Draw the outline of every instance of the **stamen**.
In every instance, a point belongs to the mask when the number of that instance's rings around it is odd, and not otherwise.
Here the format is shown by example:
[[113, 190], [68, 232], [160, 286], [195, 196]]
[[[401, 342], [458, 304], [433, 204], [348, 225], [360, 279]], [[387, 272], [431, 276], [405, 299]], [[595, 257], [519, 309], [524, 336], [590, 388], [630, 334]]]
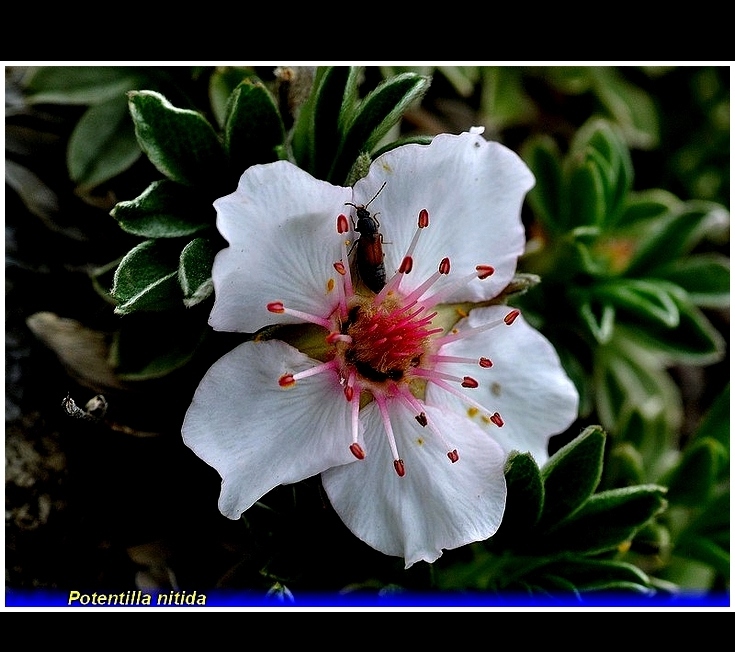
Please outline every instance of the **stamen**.
[[352, 407], [351, 418], [352, 442], [353, 444], [357, 444], [359, 433], [359, 415], [361, 390], [359, 385], [355, 385], [356, 376], [354, 370], [349, 376], [344, 390], [346, 399], [351, 402]]
[[432, 434], [436, 436], [448, 452], [447, 455], [452, 462], [456, 462], [459, 458], [457, 450], [450, 445], [439, 430], [435, 427], [433, 423], [429, 421], [421, 403], [416, 399], [410, 391], [404, 390], [397, 396], [408, 406], [409, 410], [419, 412], [415, 418], [422, 427], [428, 427]]
[[519, 310], [513, 310], [504, 317], [504, 321], [507, 325], [511, 325], [516, 319], [519, 316], [520, 312]]
[[352, 443], [349, 448], [353, 455], [359, 460], [363, 460], [365, 457], [365, 453], [361, 447], [358, 443]]
[[[418, 301], [432, 285], [448, 272], [450, 266], [449, 259], [445, 258], [440, 263], [438, 271], [431, 275], [426, 281], [405, 297], [404, 301], [408, 304], [412, 304]], [[428, 303], [425, 307], [431, 307], [436, 304], [431, 304], [430, 306]]]
[[340, 214], [337, 219], [337, 233], [342, 234], [349, 232], [350, 228], [349, 221], [346, 215]]
[[509, 326], [513, 323], [520, 313], [520, 310], [512, 310], [502, 318], [495, 320], [479, 326], [458, 330], [436, 339], [435, 343], [441, 346], [451, 342], [471, 336], [475, 334], [489, 330], [502, 324]]
[[421, 209], [418, 216], [418, 220], [417, 229], [396, 273], [381, 290], [376, 297], [376, 304], [381, 303], [388, 294], [390, 292], [397, 290], [404, 275], [410, 273], [413, 267], [413, 253], [416, 247], [420, 235], [423, 229], [427, 227], [429, 223], [429, 212], [425, 209]]
[[434, 380], [436, 378], [452, 381], [459, 383], [466, 388], [477, 388], [479, 385], [478, 381], [469, 376], [460, 377], [438, 371], [434, 369], [425, 369], [418, 367], [412, 370], [413, 375], [424, 377], [430, 380]]
[[413, 258], [409, 256], [405, 256], [402, 261], [398, 271], [399, 274], [407, 274], [411, 272], [413, 267]]
[[489, 368], [493, 366], [492, 361], [486, 357], [475, 358], [435, 354], [428, 357], [430, 361], [436, 363], [452, 363], [475, 364], [479, 364], [480, 367], [485, 368]]
[[292, 374], [285, 374], [279, 378], [278, 382], [279, 386], [283, 387], [287, 387], [291, 386], [295, 384], [295, 380]]
[[487, 412], [486, 408], [478, 402], [474, 400], [450, 384], [439, 378], [432, 377], [428, 379], [434, 384], [460, 399], [472, 407], [483, 413]]
[[268, 303], [266, 307], [268, 311], [277, 314], [287, 314], [307, 322], [322, 326], [327, 329], [331, 329], [331, 322], [327, 319], [312, 314], [297, 310], [292, 309], [285, 307], [283, 303], [278, 301]]
[[498, 412], [495, 412], [494, 414], [490, 416], [490, 421], [492, 421], [496, 426], [501, 427], [505, 424], [501, 416]]
[[405, 476], [405, 467], [403, 462], [400, 458], [398, 454], [395, 438], [386, 405], [385, 397], [377, 392], [374, 396], [381, 414], [390, 449], [394, 460], [394, 467], [399, 477]]
[[[344, 297], [353, 295], [353, 287], [349, 265], [344, 262], [348, 260], [347, 243], [346, 238], [340, 238], [341, 242], [341, 259], [335, 264], [335, 268], [342, 277], [343, 281], [340, 297], [340, 314], [344, 319], [347, 315], [347, 309]], [[349, 220], [344, 214], [340, 214], [337, 219], [337, 230], [340, 235], [349, 232], [350, 228]]]
[[[422, 302], [429, 308], [440, 303], [446, 303], [446, 299], [457, 290], [457, 288], [461, 287], [476, 279], [484, 280], [494, 273], [494, 268], [488, 265], [477, 265], [474, 272], [470, 273], [462, 277], [457, 278], [443, 287], [436, 293]], [[449, 263], [448, 259], [444, 259], [447, 263], [447, 274], [449, 270]]]
[[335, 359], [334, 359], [327, 362], [316, 365], [315, 366], [300, 372], [293, 374], [286, 374], [279, 379], [279, 385], [283, 379], [290, 377], [290, 384], [292, 384], [296, 381], [318, 374], [337, 369], [340, 363]]

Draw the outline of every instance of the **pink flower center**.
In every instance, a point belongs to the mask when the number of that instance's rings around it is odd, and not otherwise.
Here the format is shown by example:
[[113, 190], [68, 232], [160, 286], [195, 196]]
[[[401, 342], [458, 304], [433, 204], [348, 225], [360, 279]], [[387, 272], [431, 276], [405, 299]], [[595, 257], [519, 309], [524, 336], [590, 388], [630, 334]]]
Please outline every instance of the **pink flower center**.
[[[406, 293], [400, 289], [401, 280], [413, 269], [413, 254], [422, 231], [429, 223], [429, 212], [424, 208], [419, 214], [417, 230], [396, 274], [377, 293], [361, 294], [354, 291], [349, 263], [348, 242], [342, 239], [342, 258], [333, 265], [340, 276], [338, 305], [329, 316], [313, 315], [288, 309], [280, 301], [268, 304], [268, 310], [275, 313], [287, 313], [324, 327], [329, 331], [325, 341], [331, 347], [327, 361], [308, 370], [282, 376], [278, 382], [283, 387], [289, 387], [299, 380], [324, 372], [336, 373], [352, 412], [352, 442], [349, 447], [355, 458], [364, 459], [366, 453], [358, 442], [360, 409], [371, 396], [377, 404], [392, 453], [394, 469], [399, 476], [406, 474], [405, 465], [399, 454], [388, 410], [389, 403], [397, 400], [414, 413], [418, 423], [432, 432], [443, 444], [452, 463], [458, 461], [460, 455], [427, 417], [421, 397], [429, 382], [458, 397], [475, 411], [487, 412], [486, 408], [461, 391], [457, 386], [472, 389], [480, 385], [471, 375], [452, 375], [437, 369], [440, 363], [452, 363], [490, 368], [493, 362], [487, 357], [471, 358], [443, 355], [441, 349], [445, 344], [502, 325], [511, 325], [520, 312], [512, 309], [502, 319], [473, 328], [465, 328], [442, 335], [444, 329], [432, 322], [438, 313], [432, 309], [462, 285], [489, 277], [494, 271], [490, 265], [478, 265], [473, 273], [447, 284], [441, 291], [425, 296], [438, 279], [449, 274], [451, 266], [448, 257], [440, 261], [437, 271], [413, 291]], [[349, 223], [345, 214], [337, 218], [337, 231], [341, 236], [349, 231]], [[502, 428], [504, 419], [496, 412], [485, 417], [487, 422]]]

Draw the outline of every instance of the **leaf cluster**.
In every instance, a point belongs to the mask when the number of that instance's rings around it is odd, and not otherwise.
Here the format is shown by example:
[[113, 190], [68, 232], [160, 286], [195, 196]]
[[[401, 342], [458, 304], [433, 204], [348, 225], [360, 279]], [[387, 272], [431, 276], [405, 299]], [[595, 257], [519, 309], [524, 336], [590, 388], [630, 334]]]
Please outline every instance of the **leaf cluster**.
[[[220, 68], [209, 71], [208, 105], [197, 104], [155, 68], [40, 67], [32, 71], [25, 85], [32, 102], [88, 105], [73, 132], [68, 147], [68, 164], [71, 180], [90, 188], [123, 172], [143, 154], [163, 177], [152, 181], [138, 197], [116, 203], [111, 213], [123, 231], [142, 239], [126, 255], [94, 273], [96, 289], [115, 303], [115, 312], [126, 318], [116, 340], [117, 367], [128, 379], [162, 375], [188, 361], [206, 332], [206, 307], [213, 295], [211, 269], [216, 251], [227, 245], [216, 230], [213, 200], [235, 191], [240, 175], [250, 166], [287, 158], [319, 178], [342, 184], [357, 179], [349, 176], [357, 161], [363, 175], [377, 146], [384, 142], [406, 109], [426, 92], [430, 79], [410, 72], [381, 82], [361, 99], [363, 68], [341, 66], [319, 69], [311, 85], [310, 69], [281, 69], [276, 83], [265, 84], [252, 69]], [[159, 347], [134, 346], [146, 330], [158, 331], [179, 321], [179, 338], [155, 338]], [[194, 319], [188, 311], [201, 305]]]
[[663, 420], [672, 434], [680, 427], [681, 413], [679, 394], [664, 369], [676, 363], [705, 365], [722, 359], [725, 351], [724, 339], [702, 310], [729, 305], [729, 258], [715, 249], [727, 236], [729, 213], [722, 205], [704, 201], [682, 201], [664, 190], [633, 191], [633, 169], [629, 151], [618, 131], [607, 121], [593, 119], [577, 132], [568, 151], [563, 155], [555, 141], [545, 135], [531, 138], [522, 152], [538, 181], [528, 197], [534, 219], [532, 240], [520, 266], [542, 277], [542, 285], [523, 296], [524, 306], [537, 316], [537, 323], [554, 342], [584, 398], [586, 412], [596, 407], [603, 425], [613, 433], [633, 409], [651, 419]]
[[506, 510], [500, 528], [494, 537], [483, 543], [470, 546], [472, 558], [468, 560], [439, 562], [435, 571], [435, 581], [440, 588], [513, 593], [539, 599], [574, 599], [583, 603], [585, 598], [602, 592], [635, 596], [652, 595], [655, 591], [652, 581], [640, 568], [622, 558], [622, 552], [629, 547], [639, 531], [666, 508], [665, 488], [654, 484], [648, 484], [596, 492], [602, 476], [606, 435], [599, 426], [586, 428], [578, 437], [555, 453], [541, 470], [529, 453], [512, 453], [506, 464], [507, 497]]

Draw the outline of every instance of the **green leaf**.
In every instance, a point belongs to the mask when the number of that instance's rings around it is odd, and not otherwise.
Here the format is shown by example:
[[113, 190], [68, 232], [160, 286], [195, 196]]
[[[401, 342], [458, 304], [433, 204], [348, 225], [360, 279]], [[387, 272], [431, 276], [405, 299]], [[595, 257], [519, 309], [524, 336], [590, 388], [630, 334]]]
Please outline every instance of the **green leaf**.
[[721, 546], [707, 537], [695, 535], [688, 535], [676, 543], [675, 554], [689, 560], [697, 560], [711, 567], [725, 578], [730, 578], [730, 557], [729, 550]]
[[248, 67], [227, 66], [225, 67], [217, 67], [212, 73], [209, 79], [209, 96], [211, 108], [219, 127], [223, 128], [225, 123], [230, 97], [233, 92], [241, 82], [248, 77], [254, 74], [253, 69]]
[[631, 443], [624, 442], [615, 446], [610, 452], [604, 471], [604, 487], [611, 488], [631, 486], [643, 483], [646, 479], [643, 459], [638, 450]]
[[659, 218], [647, 234], [640, 234], [639, 248], [630, 262], [627, 272], [628, 276], [643, 276], [652, 270], [657, 269], [686, 254], [710, 232], [721, 228], [722, 224], [729, 222], [729, 215], [721, 205], [706, 202], [691, 202], [686, 203], [680, 212]]
[[214, 289], [212, 281], [212, 267], [216, 251], [211, 241], [205, 238], [196, 238], [185, 246], [181, 253], [178, 274], [179, 280], [184, 296], [184, 303], [185, 307], [191, 307], [203, 301], [212, 295]]
[[242, 82], [233, 92], [228, 102], [224, 133], [225, 148], [229, 156], [231, 169], [240, 174], [253, 164], [273, 162], [278, 159], [275, 147], [283, 144], [285, 137], [284, 125], [274, 99], [263, 83], [258, 78], [250, 78]]
[[334, 66], [327, 69], [321, 78], [316, 91], [313, 120], [313, 159], [314, 173], [317, 178], [326, 178], [337, 154], [345, 126], [351, 120], [358, 101], [359, 82], [363, 72], [363, 67]]
[[555, 141], [549, 135], [534, 136], [525, 142], [523, 149], [523, 158], [535, 176], [536, 183], [527, 196], [535, 217], [552, 236], [559, 234], [569, 229], [566, 212], [562, 209], [562, 170], [560, 153]]
[[604, 344], [610, 341], [614, 333], [615, 319], [615, 308], [607, 302], [601, 305], [597, 302], [594, 302], [589, 298], [578, 303], [578, 309], [581, 319], [595, 339], [600, 344]]
[[123, 231], [148, 238], [170, 238], [190, 235], [214, 226], [215, 214], [210, 201], [189, 187], [181, 185], [167, 179], [153, 182], [145, 191], [134, 200], [119, 202], [109, 214], [116, 219]]
[[42, 66], [30, 69], [24, 83], [28, 103], [33, 103], [94, 105], [117, 98], [124, 99], [126, 93], [138, 87], [143, 76], [133, 69], [125, 67], [91, 66]]
[[115, 273], [111, 294], [118, 304], [115, 310], [116, 314], [125, 315], [138, 311], [164, 311], [181, 305], [182, 298], [178, 280], [178, 251], [161, 240], [146, 240], [135, 247], [123, 258]]
[[626, 311], [635, 321], [655, 322], [669, 328], [675, 328], [679, 323], [679, 313], [676, 302], [672, 298], [669, 291], [670, 284], [652, 279], [646, 280], [619, 278], [606, 283], [596, 284], [590, 292], [602, 303], [615, 306], [617, 316]]
[[667, 265], [660, 267], [653, 271], [652, 275], [678, 285], [687, 292], [690, 300], [698, 307], [713, 308], [725, 308], [729, 306], [730, 300], [730, 281], [729, 258], [723, 255], [714, 253], [704, 253], [673, 261]]
[[634, 586], [640, 589], [650, 589], [650, 582], [648, 576], [641, 570], [632, 564], [620, 561], [577, 558], [573, 559], [554, 562], [543, 568], [543, 572], [557, 576], [572, 584], [579, 590], [598, 590], [602, 587], [610, 588], [617, 585]]
[[711, 437], [729, 449], [730, 441], [730, 387], [729, 382], [722, 391], [715, 399], [703, 418], [693, 436], [693, 440], [695, 441], [703, 437]]
[[[679, 433], [677, 428], [670, 427], [667, 421], [667, 407], [665, 401], [655, 396], [650, 398], [637, 396], [638, 404], [624, 398], [616, 416], [617, 420], [615, 435], [622, 443], [612, 451], [606, 470], [612, 472], [616, 466], [616, 457], [620, 455], [620, 470], [622, 475], [628, 472], [628, 481], [614, 486], [639, 484], [656, 479], [675, 462], [679, 454]], [[678, 412], [676, 407], [670, 412]]]
[[544, 486], [544, 504], [538, 527], [547, 528], [568, 517], [581, 507], [593, 493], [601, 478], [605, 441], [605, 432], [598, 426], [590, 426], [572, 441], [555, 453], [541, 470], [541, 476]]
[[594, 495], [573, 515], [549, 531], [538, 542], [539, 548], [544, 551], [563, 551], [590, 554], [596, 554], [612, 550], [631, 540], [639, 528], [666, 508], [665, 488], [654, 485], [640, 485], [633, 487], [608, 490]]
[[594, 121], [589, 125], [592, 129], [587, 142], [588, 147], [592, 150], [588, 153], [597, 164], [603, 174], [603, 183], [605, 190], [605, 199], [606, 209], [605, 222], [609, 226], [617, 222], [632, 186], [634, 173], [632, 161], [626, 144], [613, 127], [605, 121]]
[[723, 533], [729, 538], [730, 528], [730, 493], [728, 489], [715, 495], [709, 502], [702, 506], [702, 510], [687, 526], [686, 532], [691, 533], [696, 533], [714, 539], [720, 539]]
[[627, 338], [658, 354], [663, 362], [670, 364], [678, 363], [707, 364], [720, 361], [725, 353], [726, 343], [721, 333], [713, 326], [702, 312], [690, 301], [685, 292], [674, 292], [670, 295], [676, 306], [680, 317], [679, 324], [674, 328], [667, 328], [654, 323], [642, 329], [638, 324], [623, 325], [618, 319], [617, 330]]
[[129, 92], [129, 106], [135, 127], [136, 136], [142, 149], [158, 170], [168, 178], [184, 185], [203, 186], [214, 194], [231, 190], [227, 173], [225, 152], [213, 128], [203, 115], [193, 110], [176, 108], [160, 93], [145, 90]]
[[602, 175], [598, 165], [591, 161], [584, 160], [567, 171], [570, 223], [570, 227], [595, 225], [599, 227], [604, 221], [607, 208], [605, 202], [605, 190]]
[[627, 195], [625, 202], [617, 227], [621, 228], [640, 224], [655, 223], [660, 219], [667, 219], [672, 215], [681, 211], [683, 207], [683, 202], [670, 192], [660, 189], [652, 189], [647, 191], [632, 192]]
[[593, 119], [581, 127], [576, 134], [565, 162], [565, 172], [568, 179], [568, 198], [571, 208], [571, 226], [586, 225], [609, 226], [617, 222], [622, 211], [624, 201], [632, 184], [633, 171], [628, 150], [611, 125], [605, 120]]
[[133, 126], [128, 113], [126, 100], [123, 95], [92, 106], [82, 116], [76, 125], [69, 140], [67, 152], [67, 165], [71, 179], [82, 187], [92, 188], [111, 179], [131, 167], [141, 157], [141, 150], [136, 140]]
[[707, 502], [711, 496], [716, 482], [722, 470], [726, 469], [729, 456], [724, 446], [719, 442], [709, 437], [702, 437], [686, 447], [681, 459], [668, 478], [669, 490], [667, 496], [669, 502], [690, 507], [696, 507]]
[[[487, 126], [494, 132], [498, 132], [511, 126], [526, 123], [535, 118], [537, 114], [536, 106], [527, 93], [521, 69], [509, 66], [484, 66], [480, 68], [482, 78], [480, 105], [481, 123]], [[442, 72], [447, 68], [441, 68]]]
[[594, 92], [624, 133], [627, 143], [634, 147], [645, 149], [651, 149], [658, 145], [659, 139], [659, 118], [654, 102], [646, 92], [626, 80], [615, 67], [606, 66], [590, 68], [590, 79], [592, 83]]
[[290, 145], [294, 162], [301, 168], [313, 174], [315, 169], [314, 156], [314, 129], [315, 109], [321, 80], [329, 68], [323, 67], [317, 67], [315, 71], [310, 94], [300, 107], [295, 116], [293, 125], [290, 131]]
[[414, 73], [404, 73], [393, 78], [385, 80], [366, 96], [359, 105], [351, 122], [347, 125], [339, 151], [326, 180], [336, 183], [343, 183], [359, 153], [370, 153], [388, 132], [401, 118], [403, 114], [411, 105], [419, 100], [428, 89], [431, 79]]
[[539, 469], [532, 456], [528, 453], [521, 453], [514, 451], [509, 455], [505, 468], [507, 491], [506, 506], [500, 528], [491, 540], [493, 546], [511, 547], [513, 541], [522, 541], [530, 532], [540, 516], [544, 500], [544, 488]]
[[[593, 368], [594, 392], [598, 414], [604, 427], [617, 433], [629, 416], [630, 410], [639, 409], [639, 413], [651, 425], [665, 426], [665, 431], [672, 432], [681, 426], [682, 412], [680, 391], [665, 369], [659, 356], [640, 342], [631, 340], [636, 334], [618, 326], [614, 337], [607, 346], [597, 348]], [[660, 419], [662, 415], [666, 418], [662, 424]]]

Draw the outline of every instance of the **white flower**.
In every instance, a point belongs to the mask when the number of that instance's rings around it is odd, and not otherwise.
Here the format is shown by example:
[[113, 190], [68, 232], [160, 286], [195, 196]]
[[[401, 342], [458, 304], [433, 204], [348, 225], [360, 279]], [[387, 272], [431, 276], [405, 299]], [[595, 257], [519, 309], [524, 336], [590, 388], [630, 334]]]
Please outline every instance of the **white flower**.
[[[300, 341], [300, 349], [281, 340], [246, 341], [215, 363], [200, 383], [183, 425], [184, 442], [223, 477], [219, 509], [234, 520], [272, 488], [319, 474], [335, 511], [355, 535], [383, 553], [403, 557], [407, 568], [419, 560], [433, 562], [446, 550], [491, 537], [500, 525], [505, 505], [504, 463], [509, 450], [530, 451], [540, 465], [547, 459], [547, 439], [567, 428], [577, 416], [578, 396], [550, 343], [511, 308], [500, 305], [479, 306], [464, 317], [452, 307], [455, 325], [446, 332], [440, 304], [488, 302], [511, 281], [526, 240], [519, 212], [526, 192], [533, 186], [533, 176], [516, 154], [473, 133], [437, 136], [430, 145], [404, 145], [375, 159], [367, 176], [350, 188], [333, 186], [284, 161], [248, 168], [234, 193], [215, 201], [218, 228], [230, 245], [217, 254], [212, 273], [216, 297], [209, 324], [216, 330], [252, 333], [270, 324], [310, 324], [322, 335]], [[357, 278], [355, 258], [378, 252], [383, 247], [387, 284], [376, 294], [364, 286], [378, 272], [378, 257]]]

